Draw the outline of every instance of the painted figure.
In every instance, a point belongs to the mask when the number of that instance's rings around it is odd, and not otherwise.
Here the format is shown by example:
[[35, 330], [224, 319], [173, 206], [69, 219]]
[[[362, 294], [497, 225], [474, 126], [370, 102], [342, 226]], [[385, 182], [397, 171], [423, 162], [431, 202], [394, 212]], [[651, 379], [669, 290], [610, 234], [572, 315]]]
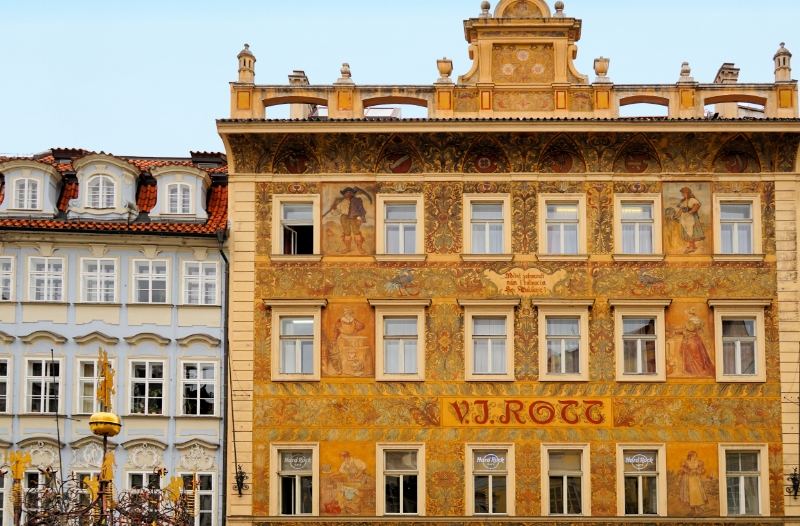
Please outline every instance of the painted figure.
[[686, 313], [688, 317], [684, 324], [682, 329], [683, 337], [680, 350], [683, 363], [683, 371], [688, 374], [694, 376], [709, 376], [713, 377], [715, 374], [715, 368], [711, 361], [701, 335], [705, 325], [704, 321], [698, 316], [696, 308], [692, 307]]
[[687, 244], [686, 254], [692, 253], [697, 251], [696, 242], [705, 240], [705, 236], [703, 230], [700, 220], [699, 211], [701, 204], [693, 194], [690, 188], [685, 187], [680, 190], [683, 197], [674, 219], [679, 221], [682, 231], [682, 238]]
[[356, 480], [360, 479], [368, 467], [365, 462], [359, 459], [352, 457], [348, 451], [342, 451], [339, 455], [342, 462], [338, 470], [330, 475], [331, 479], [337, 476], [343, 476], [350, 480]]
[[336, 497], [334, 501], [326, 503], [326, 507], [334, 511], [337, 507], [346, 514], [356, 515], [361, 513], [363, 500], [360, 489], [363, 487], [362, 478], [366, 479], [365, 473], [367, 466], [365, 462], [359, 459], [352, 457], [348, 451], [342, 451], [339, 456], [342, 462], [338, 470], [330, 475], [331, 481], [336, 483]]
[[357, 188], [347, 187], [340, 191], [344, 199], [333, 205], [332, 211], [341, 211], [340, 221], [343, 231], [342, 239], [345, 246], [342, 253], [349, 253], [352, 249], [352, 241], [355, 240], [357, 250], [361, 255], [366, 253], [362, 247], [365, 239], [361, 233], [361, 224], [366, 221], [366, 211], [362, 199], [355, 196]]
[[677, 473], [681, 476], [680, 483], [680, 494], [679, 499], [682, 504], [690, 508], [690, 513], [694, 515], [700, 513], [702, 507], [709, 503], [702, 481], [702, 477], [706, 472], [704, 462], [698, 459], [696, 451], [693, 450], [688, 452], [686, 460], [681, 463], [681, 470]]
[[368, 336], [358, 335], [367, 328], [364, 323], [355, 318], [355, 311], [350, 307], [343, 307], [342, 316], [336, 320], [334, 325], [333, 339], [328, 343], [323, 365], [325, 373], [332, 376], [370, 376], [374, 374], [374, 362]]

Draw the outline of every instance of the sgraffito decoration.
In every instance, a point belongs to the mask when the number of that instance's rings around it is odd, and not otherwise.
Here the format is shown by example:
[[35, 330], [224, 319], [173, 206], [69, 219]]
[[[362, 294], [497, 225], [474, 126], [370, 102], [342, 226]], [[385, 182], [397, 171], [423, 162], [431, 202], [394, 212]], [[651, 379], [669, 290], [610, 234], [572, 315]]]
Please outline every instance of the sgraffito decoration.
[[535, 381], [538, 377], [538, 317], [535, 309], [529, 300], [524, 300], [519, 308], [515, 317], [515, 378], [522, 381]]
[[592, 495], [591, 500], [592, 516], [618, 516], [616, 493], [616, 468], [617, 464], [615, 443], [592, 443], [590, 447], [591, 479], [591, 487]]
[[526, 112], [535, 111], [547, 112], [555, 110], [555, 98], [552, 91], [500, 91], [494, 93], [492, 102], [494, 111], [499, 112]]
[[512, 249], [515, 254], [531, 254], [537, 252], [537, 242], [538, 236], [536, 227], [538, 211], [536, 197], [536, 184], [528, 182], [511, 183], [512, 229]]
[[661, 164], [658, 158], [658, 154], [653, 146], [647, 139], [645, 135], [640, 133], [636, 135], [627, 143], [620, 150], [614, 162], [613, 172], [618, 173], [638, 174], [643, 173], [661, 173]]
[[724, 144], [714, 159], [713, 166], [714, 172], [719, 173], [739, 174], [752, 173], [760, 173], [761, 169], [755, 149], [752, 144], [745, 136], [740, 134], [735, 137]]
[[464, 490], [465, 486], [464, 478], [465, 474], [464, 466], [465, 454], [465, 449], [463, 445], [456, 442], [428, 442], [426, 446], [426, 453], [429, 459], [427, 466], [426, 478], [427, 498], [427, 516], [463, 516], [466, 510]]
[[497, 141], [489, 135], [483, 135], [476, 140], [471, 146], [465, 157], [465, 161], [462, 170], [465, 173], [479, 173], [483, 174], [500, 173], [505, 173], [509, 171], [509, 162], [506, 153]]
[[515, 447], [516, 497], [516, 516], [535, 517], [541, 515], [541, 447], [539, 443], [517, 443]]
[[552, 44], [494, 44], [492, 50], [492, 78], [494, 82], [504, 84], [544, 84], [553, 82], [555, 78], [554, 51]]
[[589, 323], [590, 336], [589, 341], [589, 374], [591, 382], [611, 382], [615, 381], [614, 330], [614, 315], [608, 302], [598, 302], [592, 307]]
[[309, 173], [319, 173], [320, 167], [316, 154], [316, 136], [301, 137], [297, 135], [288, 135], [279, 147], [275, 155], [272, 168], [272, 173], [299, 175]]
[[568, 96], [569, 110], [576, 112], [590, 112], [594, 111], [593, 91], [582, 91], [578, 92], [574, 91], [570, 91]]
[[375, 172], [378, 173], [405, 174], [414, 173], [421, 173], [423, 168], [423, 164], [416, 149], [411, 145], [400, 135], [395, 134], [386, 142], [378, 156], [378, 160]]
[[613, 254], [613, 226], [614, 222], [613, 211], [614, 201], [612, 184], [597, 182], [585, 184], [585, 192], [587, 196], [588, 232], [588, 249], [590, 253], [599, 254]]
[[425, 208], [425, 244], [426, 252], [438, 254], [460, 253], [462, 249], [461, 217], [462, 213], [462, 183], [429, 183], [424, 186]]
[[464, 380], [464, 321], [463, 312], [456, 302], [451, 303], [436, 303], [427, 310], [426, 321], [426, 378], [436, 381], [443, 381]]
[[[479, 112], [478, 99], [479, 96], [477, 92], [463, 91], [455, 91], [454, 95], [455, 101], [455, 111], [460, 113]], [[464, 79], [468, 82], [470, 79]]]
[[586, 164], [583, 158], [582, 152], [572, 138], [565, 134], [560, 134], [547, 145], [542, 153], [538, 171], [542, 173], [564, 174], [569, 173], [586, 173]]
[[538, 18], [544, 16], [538, 6], [526, 0], [519, 0], [508, 5], [503, 12], [502, 17], [507, 18]]
[[785, 487], [783, 469], [784, 462], [783, 459], [783, 443], [772, 443], [768, 445], [769, 467], [770, 505], [770, 512], [772, 516], [783, 516], [785, 512], [784, 505], [784, 495], [783, 491]]

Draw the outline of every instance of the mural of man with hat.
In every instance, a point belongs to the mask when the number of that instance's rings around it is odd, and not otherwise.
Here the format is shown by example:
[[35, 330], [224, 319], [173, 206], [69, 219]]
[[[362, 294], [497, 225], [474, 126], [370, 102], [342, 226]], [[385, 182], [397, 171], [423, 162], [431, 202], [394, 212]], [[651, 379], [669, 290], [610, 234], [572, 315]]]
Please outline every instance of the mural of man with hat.
[[366, 211], [362, 199], [356, 195], [358, 188], [346, 187], [340, 192], [343, 197], [341, 201], [333, 205], [332, 210], [340, 209], [341, 215], [340, 220], [343, 231], [342, 239], [344, 243], [345, 247], [342, 253], [349, 253], [352, 249], [352, 241], [355, 240], [357, 250], [361, 255], [366, 253], [362, 246], [364, 242], [364, 238], [361, 232], [361, 224], [366, 221]]

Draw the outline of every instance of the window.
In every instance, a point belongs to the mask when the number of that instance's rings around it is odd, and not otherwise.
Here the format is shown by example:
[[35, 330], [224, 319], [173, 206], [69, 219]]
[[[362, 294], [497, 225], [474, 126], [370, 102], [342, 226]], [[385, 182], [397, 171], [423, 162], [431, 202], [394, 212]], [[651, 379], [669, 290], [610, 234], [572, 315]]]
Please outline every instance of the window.
[[615, 194], [614, 203], [615, 224], [614, 241], [615, 258], [624, 260], [628, 259], [637, 260], [659, 260], [664, 258], [658, 256], [662, 253], [661, 194]]
[[664, 309], [670, 304], [671, 300], [652, 299], [654, 300], [613, 300], [609, 302], [615, 309], [615, 338], [617, 362], [617, 381], [631, 381], [642, 382], [666, 380], [666, 355]]
[[9, 372], [10, 365], [9, 360], [3, 358], [0, 362], [0, 413], [7, 413], [10, 407], [9, 392], [10, 383]]
[[425, 342], [425, 307], [430, 306], [430, 300], [389, 300], [369, 299], [370, 305], [376, 308], [376, 380], [381, 381], [423, 381], [425, 372], [424, 362]]
[[315, 260], [321, 257], [320, 229], [319, 224], [321, 216], [321, 200], [320, 195], [273, 195], [272, 252], [273, 256], [301, 257], [316, 256]]
[[585, 492], [588, 473], [584, 476], [588, 453], [585, 449], [569, 448], [570, 449], [545, 448], [547, 468], [547, 509], [549, 515], [589, 515], [590, 506], [584, 502], [584, 495], [589, 495]]
[[759, 258], [762, 251], [761, 206], [761, 199], [759, 195], [732, 194], [715, 194], [714, 199], [714, 211], [716, 215], [714, 225], [714, 238], [715, 259], [725, 259], [726, 256], [734, 259], [749, 256]]
[[12, 299], [13, 291], [13, 259], [9, 257], [0, 257], [0, 301], [9, 301]]
[[57, 257], [32, 257], [29, 261], [29, 281], [30, 285], [29, 300], [34, 301], [39, 301], [60, 302], [64, 300], [63, 295], [64, 269], [64, 259]]
[[313, 374], [314, 364], [314, 317], [285, 317], [280, 320], [280, 332], [281, 344], [280, 348], [281, 358], [281, 374]]
[[404, 256], [421, 254], [423, 250], [424, 240], [423, 224], [420, 218], [423, 207], [423, 199], [421, 195], [409, 195], [405, 194], [395, 195], [377, 194], [377, 205], [378, 215], [376, 227], [376, 245], [381, 255], [396, 256], [391, 260]]
[[314, 504], [313, 451], [293, 450], [279, 452], [279, 503], [280, 507], [279, 514], [285, 516], [310, 515], [314, 514]]
[[116, 299], [116, 260], [112, 259], [97, 259], [83, 258], [81, 261], [81, 278], [83, 301], [93, 303], [114, 303]]
[[538, 307], [540, 333], [539, 344], [539, 359], [540, 381], [588, 381], [588, 309], [594, 301], [551, 302], [547, 300], [535, 300], [534, 304]]
[[320, 328], [321, 320], [321, 308], [328, 303], [324, 300], [265, 300], [266, 304], [272, 308], [272, 350], [272, 377], [273, 381], [318, 381], [321, 376], [321, 358], [320, 354], [321, 344]]
[[183, 363], [182, 368], [182, 379], [183, 415], [200, 415], [211, 416], [215, 415], [216, 371], [216, 363]]
[[418, 369], [417, 359], [419, 338], [418, 333], [418, 321], [416, 317], [405, 318], [399, 317], [386, 317], [384, 321], [384, 373], [389, 374], [416, 374]]
[[152, 472], [128, 472], [128, 488], [132, 490], [157, 489], [161, 489], [161, 483], [159, 474]]
[[507, 317], [472, 317], [473, 329], [472, 334], [473, 370], [474, 374], [505, 374], [507, 370], [506, 355], [507, 333]]
[[197, 473], [196, 477], [191, 474], [181, 474], [184, 481], [184, 488], [189, 489], [194, 488], [195, 494], [195, 510], [196, 516], [194, 520], [194, 526], [211, 526], [216, 523], [215, 508], [214, 504], [215, 500], [214, 477], [212, 473]]
[[722, 383], [739, 382], [766, 382], [764, 309], [771, 304], [771, 299], [729, 300], [712, 299], [707, 302], [714, 308], [715, 326], [715, 357], [717, 381]]
[[60, 361], [28, 359], [26, 363], [26, 412], [31, 413], [57, 413], [59, 409], [60, 387]]
[[[102, 410], [100, 404], [97, 400], [97, 387], [99, 371], [97, 365], [97, 359], [91, 360], [79, 360], [77, 374], [78, 382], [77, 413], [86, 414], [92, 414]], [[112, 366], [114, 361], [110, 361]]]
[[131, 402], [130, 410], [131, 414], [140, 414], [159, 415], [163, 414], [165, 366], [163, 361], [134, 361], [130, 363], [131, 378], [130, 382], [131, 388]]
[[419, 473], [418, 466], [418, 451], [384, 451], [384, 514], [389, 515], [416, 515], [418, 511], [418, 477]]
[[762, 486], [760, 461], [760, 451], [736, 451], [726, 450], [725, 455], [725, 498], [727, 510], [727, 515], [761, 515], [761, 496]]
[[554, 195], [542, 194], [540, 199], [539, 210], [540, 215], [539, 226], [539, 255], [551, 256], [554, 260], [568, 256], [584, 258], [587, 251], [586, 244], [585, 222], [586, 212], [586, 197], [582, 194], [570, 194]]
[[184, 262], [183, 287], [183, 302], [187, 305], [218, 305], [217, 293], [218, 285], [218, 263], [214, 262]]
[[178, 214], [185, 215], [191, 213], [191, 188], [188, 184], [178, 183], [174, 183], [167, 185], [167, 214]]
[[504, 195], [465, 194], [464, 199], [465, 220], [464, 227], [464, 251], [466, 256], [482, 256], [478, 259], [483, 259], [487, 256], [500, 256], [506, 259], [511, 250], [510, 213], [510, 196]]
[[474, 381], [514, 381], [513, 347], [513, 334], [514, 306], [518, 304], [518, 300], [481, 301], [459, 300], [460, 304], [465, 307], [466, 367], [467, 365], [466, 379]]
[[662, 444], [645, 444], [617, 444], [616, 450], [617, 460], [617, 491], [618, 515], [632, 515], [667, 516], [666, 453], [666, 446]]
[[25, 178], [20, 179], [16, 179], [14, 185], [14, 208], [21, 210], [37, 210], [40, 208], [39, 201], [39, 181], [35, 179]]
[[87, 203], [87, 208], [102, 209], [115, 208], [115, 183], [111, 177], [102, 175], [90, 178], [88, 182]]
[[151, 303], [162, 304], [167, 303], [168, 261], [164, 260], [133, 260], [134, 272], [134, 281], [135, 285], [134, 298], [134, 303]]
[[80, 471], [74, 473], [74, 479], [80, 496], [79, 499], [80, 504], [87, 507], [91, 502], [91, 496], [87, 484], [91, 479], [99, 480], [99, 471]]
[[467, 444], [466, 451], [467, 511], [469, 515], [514, 515], [515, 496], [514, 473], [514, 451], [512, 445], [502, 444]]

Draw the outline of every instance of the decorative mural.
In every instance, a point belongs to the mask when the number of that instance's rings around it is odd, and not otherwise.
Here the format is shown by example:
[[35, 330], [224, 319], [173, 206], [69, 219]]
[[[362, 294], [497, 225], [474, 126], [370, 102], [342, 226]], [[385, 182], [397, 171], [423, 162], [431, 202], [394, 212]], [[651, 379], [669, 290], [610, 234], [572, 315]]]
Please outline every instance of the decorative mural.
[[666, 183], [663, 185], [664, 221], [663, 235], [666, 254], [713, 254], [711, 213], [712, 207], [710, 183]]
[[358, 255], [375, 254], [375, 201], [376, 187], [374, 183], [353, 183], [348, 185], [338, 184], [323, 184], [322, 199], [322, 238], [323, 252], [327, 254]]
[[374, 310], [367, 304], [362, 302], [349, 304], [331, 304], [324, 312], [323, 322], [321, 366], [323, 375], [329, 377], [375, 377], [375, 370], [374, 343], [375, 339], [374, 320]]
[[666, 322], [667, 330], [667, 375], [676, 378], [703, 378], [714, 379], [716, 375], [714, 349], [714, 320], [713, 313], [706, 303], [676, 303], [667, 310]]
[[718, 448], [716, 443], [682, 444], [673, 443], [667, 445], [668, 512], [670, 516], [691, 517], [702, 517], [719, 516], [720, 510]]
[[320, 452], [320, 516], [374, 516], [376, 507], [375, 450], [374, 445], [362, 443], [326, 443]]

